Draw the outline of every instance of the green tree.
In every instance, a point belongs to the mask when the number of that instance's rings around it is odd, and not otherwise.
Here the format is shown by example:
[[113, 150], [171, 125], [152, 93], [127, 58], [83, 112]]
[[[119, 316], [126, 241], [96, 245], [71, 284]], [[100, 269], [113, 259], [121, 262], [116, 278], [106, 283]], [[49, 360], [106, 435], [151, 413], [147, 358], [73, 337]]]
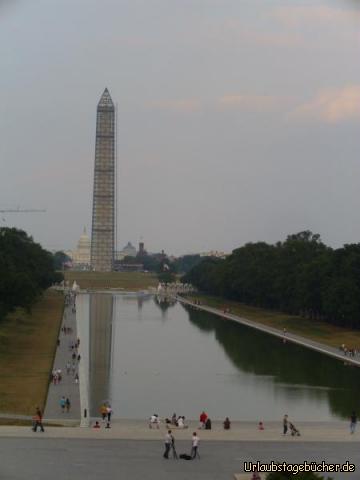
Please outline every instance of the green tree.
[[12, 228], [0, 228], [0, 318], [16, 307], [21, 307], [29, 309], [33, 303], [43, 290], [62, 279], [62, 275], [55, 272], [53, 255], [45, 250], [23, 231]]
[[191, 283], [203, 292], [226, 297], [250, 305], [279, 310], [309, 318], [325, 320], [345, 327], [360, 328], [360, 244], [346, 245], [342, 248], [335, 250], [328, 247], [321, 241], [320, 236], [309, 231], [305, 231], [288, 236], [285, 241], [270, 245], [264, 242], [249, 243], [235, 250], [224, 260], [205, 258], [184, 275], [183, 281]]
[[68, 262], [71, 262], [71, 258], [62, 251], [57, 251], [53, 256], [54, 266], [55, 270], [59, 270], [61, 271], [66, 268], [65, 264]]

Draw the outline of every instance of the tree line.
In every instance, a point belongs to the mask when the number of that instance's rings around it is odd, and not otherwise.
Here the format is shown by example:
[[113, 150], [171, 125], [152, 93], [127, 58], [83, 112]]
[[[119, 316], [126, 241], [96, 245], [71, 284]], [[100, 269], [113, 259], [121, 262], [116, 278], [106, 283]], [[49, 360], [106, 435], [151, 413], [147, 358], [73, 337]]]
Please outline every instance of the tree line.
[[207, 258], [193, 268], [183, 277], [183, 281], [191, 283], [201, 291], [241, 302], [245, 304], [270, 309], [274, 309], [312, 319], [323, 320], [343, 327], [360, 328], [360, 244], [349, 244], [337, 249], [330, 248], [322, 242], [320, 236], [309, 231], [305, 231], [288, 236], [285, 241], [274, 244], [268, 244], [264, 242], [250, 243], [236, 249], [224, 260]]
[[44, 249], [22, 230], [4, 227], [0, 229], [0, 319], [9, 312], [18, 307], [22, 307], [29, 310], [34, 302], [44, 290], [50, 286], [55, 282], [61, 281], [62, 275], [55, 272], [53, 255]]

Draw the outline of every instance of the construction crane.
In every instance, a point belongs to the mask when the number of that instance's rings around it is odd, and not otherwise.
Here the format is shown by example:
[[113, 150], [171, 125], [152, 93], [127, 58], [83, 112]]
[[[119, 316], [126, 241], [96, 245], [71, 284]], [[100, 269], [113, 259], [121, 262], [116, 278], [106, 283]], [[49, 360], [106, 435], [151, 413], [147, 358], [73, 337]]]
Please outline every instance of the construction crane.
[[[15, 209], [0, 209], [0, 214], [9, 213], [30, 213], [37, 212], [35, 213], [42, 212], [46, 212], [46, 209], [20, 209], [20, 207], [19, 207]], [[2, 217], [2, 221], [4, 222], [6, 221], [4, 217]]]
[[15, 209], [0, 209], [0, 213], [22, 213], [39, 212], [46, 212], [46, 209], [22, 209], [19, 208]]

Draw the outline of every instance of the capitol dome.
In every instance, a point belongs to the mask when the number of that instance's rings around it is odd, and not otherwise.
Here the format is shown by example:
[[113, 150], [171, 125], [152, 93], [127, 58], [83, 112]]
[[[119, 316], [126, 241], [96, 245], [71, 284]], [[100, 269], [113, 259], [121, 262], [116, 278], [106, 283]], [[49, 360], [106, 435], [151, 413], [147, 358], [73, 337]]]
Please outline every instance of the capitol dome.
[[73, 263], [75, 267], [88, 268], [90, 265], [90, 261], [91, 241], [89, 237], [86, 232], [86, 228], [84, 228], [83, 233], [80, 237], [77, 245], [77, 249], [72, 252], [72, 257]]
[[78, 242], [78, 250], [89, 249], [90, 249], [91, 243], [90, 239], [86, 232], [86, 227], [84, 227], [84, 229], [83, 233], [80, 237], [79, 241]]

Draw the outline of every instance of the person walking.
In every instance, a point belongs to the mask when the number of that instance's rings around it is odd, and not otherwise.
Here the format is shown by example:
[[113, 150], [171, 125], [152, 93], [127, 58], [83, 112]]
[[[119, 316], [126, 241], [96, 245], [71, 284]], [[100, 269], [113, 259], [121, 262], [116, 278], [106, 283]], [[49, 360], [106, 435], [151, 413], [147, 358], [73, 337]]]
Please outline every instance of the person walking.
[[67, 397], [65, 402], [66, 412], [69, 413], [71, 405], [70, 399]]
[[107, 406], [104, 402], [100, 407], [100, 413], [103, 421], [105, 421], [107, 414]]
[[39, 426], [41, 432], [44, 432], [44, 429], [42, 421], [42, 413], [39, 408], [38, 409], [37, 407], [35, 416], [33, 418], [33, 431], [36, 433]]
[[171, 448], [173, 456], [173, 459], [178, 459], [178, 457], [175, 446], [175, 439], [173, 435], [171, 434], [170, 433], [171, 437]]
[[65, 412], [66, 400], [64, 396], [63, 395], [60, 399], [59, 403], [61, 408], [62, 413], [64, 413]]
[[195, 459], [196, 457], [200, 458], [198, 451], [199, 440], [200, 440], [196, 432], [193, 432], [192, 441], [191, 455], [192, 459]]
[[350, 418], [350, 433], [353, 434], [355, 433], [355, 431], [357, 423], [357, 416], [355, 412], [356, 411], [353, 411]]
[[172, 441], [172, 437], [171, 432], [172, 434], [171, 430], [168, 430], [167, 434], [165, 436], [165, 450], [163, 456], [164, 458], [169, 459], [169, 452], [171, 447]]
[[110, 424], [111, 420], [112, 412], [113, 412], [111, 406], [112, 405], [108, 405], [106, 409], [107, 420]]
[[287, 435], [286, 434], [288, 430], [288, 416], [289, 415], [285, 414], [283, 420], [283, 435]]

